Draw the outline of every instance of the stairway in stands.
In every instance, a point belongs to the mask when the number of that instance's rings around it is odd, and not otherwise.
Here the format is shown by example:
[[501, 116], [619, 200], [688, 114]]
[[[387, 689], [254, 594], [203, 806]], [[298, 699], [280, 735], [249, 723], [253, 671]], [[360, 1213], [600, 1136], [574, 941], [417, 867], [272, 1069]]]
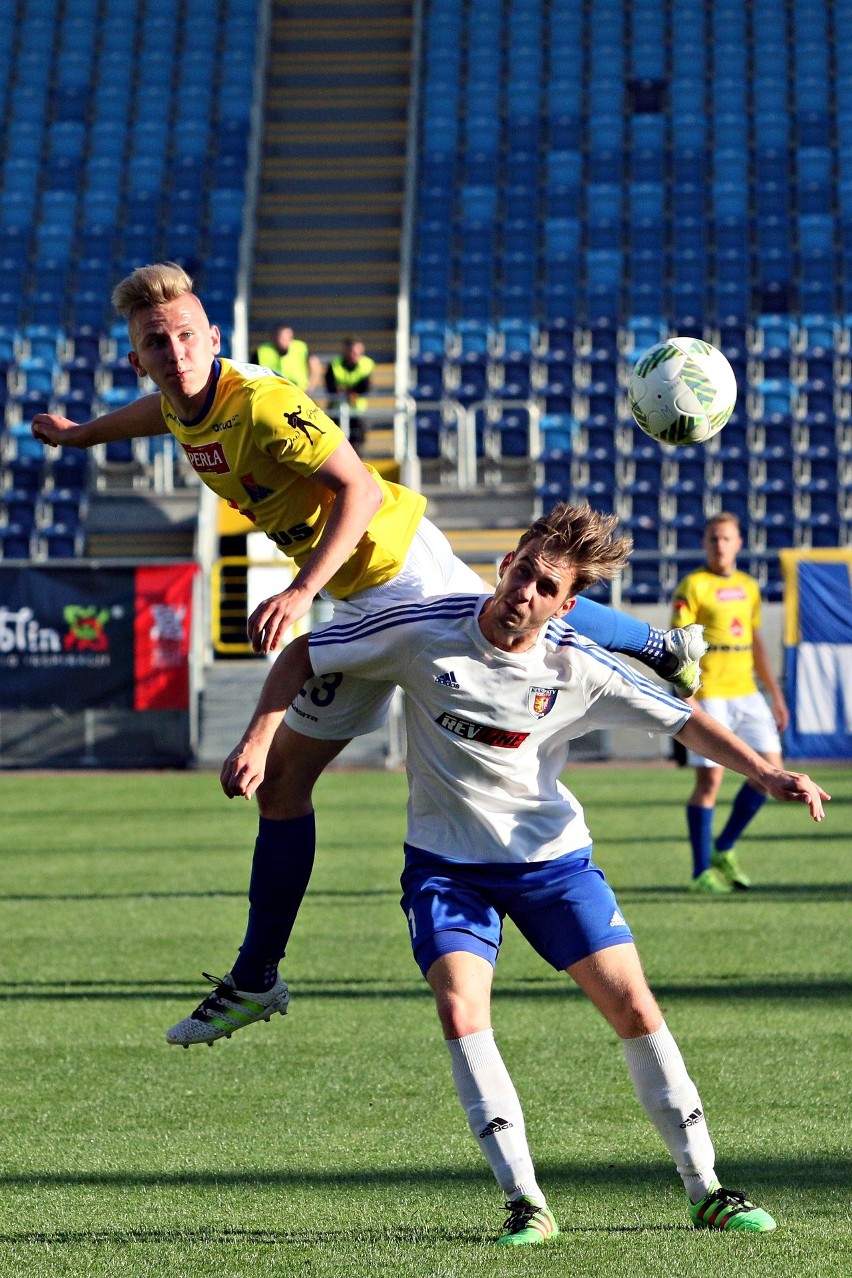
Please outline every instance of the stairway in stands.
[[265, 114], [250, 315], [250, 343], [253, 348], [280, 323], [289, 323], [318, 356], [337, 352], [342, 337], [352, 332], [364, 340], [368, 354], [381, 363], [394, 360], [409, 87], [412, 5], [391, 0], [274, 0], [267, 76]]

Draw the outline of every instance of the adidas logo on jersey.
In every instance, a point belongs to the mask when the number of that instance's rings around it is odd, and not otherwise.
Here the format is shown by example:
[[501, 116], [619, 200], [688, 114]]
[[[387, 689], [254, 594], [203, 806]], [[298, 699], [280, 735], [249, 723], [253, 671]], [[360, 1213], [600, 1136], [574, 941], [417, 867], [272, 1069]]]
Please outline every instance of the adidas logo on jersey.
[[494, 1135], [499, 1132], [509, 1129], [514, 1125], [510, 1122], [500, 1117], [495, 1117], [479, 1134], [480, 1139]]
[[460, 689], [460, 685], [456, 680], [454, 672], [450, 671], [434, 677], [434, 681], [438, 684], [455, 689]]
[[626, 922], [621, 914], [618, 910], [615, 910], [610, 920], [609, 927], [626, 926]]
[[695, 1108], [684, 1121], [679, 1124], [680, 1129], [684, 1129], [698, 1124], [704, 1120], [703, 1111], [699, 1108]]

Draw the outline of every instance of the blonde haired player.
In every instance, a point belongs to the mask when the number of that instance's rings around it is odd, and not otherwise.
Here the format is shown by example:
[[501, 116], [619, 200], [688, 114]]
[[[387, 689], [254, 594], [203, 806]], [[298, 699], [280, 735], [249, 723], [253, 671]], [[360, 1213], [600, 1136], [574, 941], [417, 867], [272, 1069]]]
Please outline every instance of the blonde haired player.
[[[788, 710], [761, 636], [761, 594], [756, 580], [736, 567], [736, 557], [743, 544], [737, 516], [723, 511], [707, 521], [704, 534], [706, 565], [688, 574], [678, 585], [673, 600], [673, 626], [703, 625], [708, 649], [701, 661], [702, 685], [696, 696], [703, 710], [736, 734], [774, 766], [782, 766], [781, 735], [790, 720]], [[685, 809], [693, 859], [692, 891], [715, 894], [750, 888], [751, 882], [741, 866], [733, 845], [767, 799], [765, 793], [753, 778], [745, 781], [736, 796], [727, 822], [713, 844], [712, 831], [715, 804], [725, 768], [691, 751], [686, 761], [695, 768], [695, 784]], [[770, 706], [759, 691], [755, 675], [770, 697]]]
[[[33, 433], [49, 444], [86, 447], [111, 440], [172, 432], [202, 482], [238, 509], [292, 558], [298, 569], [288, 589], [260, 603], [248, 620], [249, 637], [258, 653], [276, 649], [288, 627], [305, 615], [320, 592], [334, 604], [334, 616], [351, 618], [392, 603], [481, 588], [479, 577], [454, 556], [444, 535], [424, 517], [425, 497], [384, 479], [360, 459], [337, 425], [297, 386], [266, 368], [221, 357], [219, 328], [211, 324], [189, 276], [173, 262], [137, 268], [114, 288], [113, 305], [127, 322], [132, 366], [161, 392], [81, 425], [46, 413], [34, 417]], [[312, 870], [316, 842], [312, 794], [316, 779], [352, 737], [380, 727], [395, 687], [332, 673], [315, 680], [278, 730], [262, 777], [256, 779], [260, 826], [253, 854], [247, 932], [233, 968], [197, 1008], [169, 1031], [167, 1040], [175, 1044], [210, 1043], [252, 1023], [286, 1010], [289, 994], [277, 971]], [[664, 675], [689, 688], [698, 677], [697, 659], [703, 649], [699, 628], [668, 635], [583, 599], [577, 605], [577, 628], [605, 646], [633, 652]], [[297, 675], [290, 688], [291, 701], [303, 686]]]

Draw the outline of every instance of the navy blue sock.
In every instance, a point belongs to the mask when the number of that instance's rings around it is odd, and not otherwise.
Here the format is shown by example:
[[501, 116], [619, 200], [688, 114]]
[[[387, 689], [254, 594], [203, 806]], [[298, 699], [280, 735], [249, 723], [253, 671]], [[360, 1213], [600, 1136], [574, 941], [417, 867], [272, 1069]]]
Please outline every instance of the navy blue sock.
[[643, 652], [648, 642], [651, 629], [648, 624], [621, 612], [597, 603], [581, 595], [566, 619], [579, 633], [590, 638], [600, 646], [609, 650], [637, 655]]
[[260, 816], [258, 834], [255, 845], [249, 891], [249, 912], [247, 931], [231, 974], [237, 989], [259, 992], [269, 989], [277, 978], [277, 970], [310, 879], [315, 853], [315, 819], [313, 812], [306, 816], [285, 820], [277, 820]]
[[746, 781], [736, 795], [727, 821], [715, 843], [718, 851], [727, 851], [731, 849], [746, 827], [766, 801], [766, 796], [752, 788]]
[[710, 867], [712, 850], [712, 829], [714, 809], [690, 804], [686, 807], [688, 829], [693, 861], [693, 877], [697, 878], [701, 873]]

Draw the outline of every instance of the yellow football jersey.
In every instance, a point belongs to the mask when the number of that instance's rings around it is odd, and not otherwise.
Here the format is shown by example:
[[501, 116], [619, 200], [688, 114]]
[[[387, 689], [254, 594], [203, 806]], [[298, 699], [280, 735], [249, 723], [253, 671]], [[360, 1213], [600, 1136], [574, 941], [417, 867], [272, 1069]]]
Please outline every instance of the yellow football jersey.
[[744, 696], [756, 691], [752, 642], [754, 633], [761, 625], [761, 598], [758, 583], [748, 574], [736, 570], [728, 577], [715, 574], [705, 567], [691, 572], [679, 584], [674, 595], [672, 625], [680, 627], [693, 623], [703, 624], [708, 651], [701, 661], [702, 687], [696, 695], [699, 700], [713, 697], [730, 698]]
[[[335, 498], [333, 492], [312, 478], [345, 438], [340, 428], [297, 387], [266, 368], [220, 358], [218, 378], [212, 400], [201, 418], [188, 424], [179, 420], [165, 396], [160, 401], [166, 423], [201, 480], [271, 538], [299, 566], [318, 543]], [[383, 502], [349, 559], [327, 583], [326, 590], [340, 599], [391, 579], [398, 573], [426, 507], [425, 497], [382, 478], [372, 467], [368, 468], [382, 492]]]

